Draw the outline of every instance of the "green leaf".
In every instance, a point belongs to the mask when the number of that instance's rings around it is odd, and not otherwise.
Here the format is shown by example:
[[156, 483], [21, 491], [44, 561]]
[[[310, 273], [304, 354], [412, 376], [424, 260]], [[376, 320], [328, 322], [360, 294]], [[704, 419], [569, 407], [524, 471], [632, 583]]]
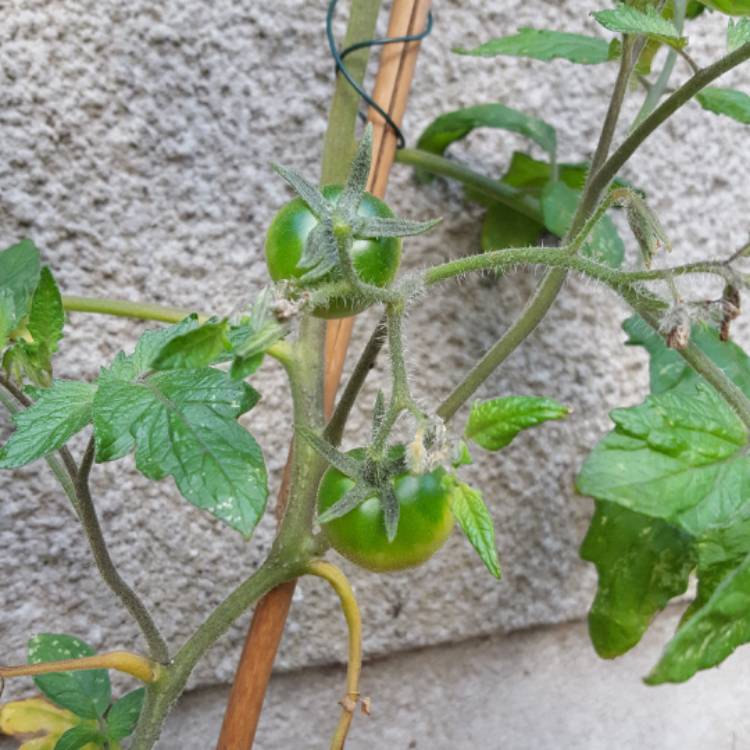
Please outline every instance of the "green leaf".
[[604, 658], [614, 658], [624, 653], [637, 644], [653, 618], [674, 597], [683, 593], [687, 588], [690, 573], [696, 562], [692, 538], [668, 523], [628, 510], [613, 503], [597, 501], [595, 514], [581, 549], [581, 558], [596, 565], [599, 579], [597, 593], [589, 614], [589, 633], [597, 653]]
[[183, 497], [196, 506], [204, 509], [245, 535], [250, 534], [264, 512], [267, 495], [266, 470], [261, 450], [255, 440], [235, 419], [254, 406], [260, 396], [249, 385], [232, 380], [228, 374], [212, 368], [167, 371], [133, 378], [134, 367], [116, 361], [113, 368], [102, 372], [94, 405], [94, 426], [98, 462], [115, 460], [136, 448], [136, 466], [147, 477], [156, 481], [172, 475]]
[[57, 345], [62, 337], [65, 316], [61, 294], [54, 278], [49, 268], [45, 266], [41, 270], [39, 282], [32, 298], [28, 324], [28, 328], [35, 344], [42, 346], [51, 354], [57, 350]]
[[[544, 189], [541, 200], [544, 222], [548, 230], [559, 237], [565, 236], [573, 220], [581, 195], [561, 182], [549, 183]], [[583, 246], [582, 253], [599, 262], [617, 268], [623, 263], [625, 246], [609, 216], [604, 216], [596, 225]]]
[[750, 458], [744, 455], [748, 434], [737, 416], [713, 389], [699, 386], [693, 392], [671, 391], [650, 397], [640, 406], [615, 410], [610, 414], [616, 428], [601, 440], [585, 461], [577, 480], [579, 492], [595, 498], [615, 502], [634, 511], [667, 521], [696, 537], [709, 528], [729, 524], [750, 509]]
[[[111, 687], [107, 671], [102, 669], [69, 671], [37, 676], [33, 678], [36, 686], [45, 696], [58, 705], [69, 710], [84, 719], [96, 719], [103, 716], [111, 701]], [[66, 659], [72, 659], [94, 655], [95, 651], [83, 641], [71, 635], [42, 633], [32, 637], [28, 643], [28, 664], [35, 664]]]
[[498, 103], [488, 103], [454, 111], [438, 117], [424, 130], [417, 143], [418, 148], [437, 154], [443, 154], [450, 144], [465, 137], [475, 129], [482, 127], [498, 128], [521, 134], [535, 142], [554, 158], [556, 150], [556, 133], [553, 127], [544, 121]]
[[[513, 153], [510, 165], [502, 180], [505, 184], [539, 195], [544, 187], [551, 181], [553, 173], [552, 166], [549, 162], [537, 160], [525, 153], [517, 151]], [[559, 179], [569, 187], [578, 192], [583, 190], [590, 165], [584, 161], [579, 163], [564, 163], [558, 164]], [[611, 185], [611, 189], [628, 187], [634, 189], [632, 183], [616, 176]], [[636, 191], [641, 195], [643, 191]]]
[[696, 99], [705, 110], [721, 115], [727, 116], [743, 124], [750, 124], [750, 97], [743, 92], [728, 88], [712, 87], [707, 87], [696, 95]]
[[465, 431], [465, 436], [487, 450], [499, 450], [510, 444], [520, 431], [536, 426], [546, 421], [561, 419], [568, 415], [569, 411], [566, 407], [550, 399], [536, 397], [510, 396], [481, 402], [477, 401], [472, 405]]
[[745, 44], [750, 43], [750, 18], [743, 18], [737, 21], [730, 19], [727, 31], [727, 46], [729, 51], [732, 52]]
[[145, 688], [139, 688], [125, 695], [113, 704], [106, 717], [108, 730], [107, 734], [109, 738], [117, 741], [131, 735], [134, 731], [141, 712], [145, 694]]
[[86, 426], [91, 419], [91, 410], [96, 389], [94, 385], [84, 382], [60, 380], [54, 382], [51, 388], [42, 391], [38, 401], [28, 408], [18, 412], [14, 418], [16, 429], [7, 442], [0, 451], [0, 468], [11, 468], [27, 464], [60, 448], [74, 435]]
[[[43, 387], [50, 387], [52, 380], [52, 357], [63, 334], [64, 312], [61, 295], [50, 270], [45, 266], [41, 271], [38, 285], [31, 300], [29, 313], [25, 320], [27, 324], [27, 329], [22, 336], [17, 336], [14, 344], [6, 353], [3, 364], [9, 376], [21, 383], [27, 378], [34, 383]], [[0, 330], [0, 343], [3, 339], [3, 332]], [[4, 315], [0, 311], [0, 320]]]
[[556, 31], [542, 30], [525, 27], [519, 29], [518, 34], [491, 40], [473, 49], [454, 49], [459, 54], [483, 57], [493, 57], [499, 55], [507, 55], [530, 58], [545, 61], [560, 58], [579, 64], [599, 64], [609, 61], [609, 43], [600, 38], [577, 34]]
[[[697, 372], [688, 365], [678, 352], [667, 347], [662, 337], [658, 334], [638, 316], [634, 316], [623, 322], [623, 328], [629, 336], [628, 345], [641, 345], [650, 353], [650, 383], [651, 391], [656, 394], [675, 389], [693, 393], [697, 384], [706, 382]], [[718, 331], [706, 325], [696, 325], [692, 328], [691, 339], [746, 395], [750, 396], [750, 359], [741, 348], [731, 341], [721, 341]]]
[[139, 339], [132, 355], [118, 354], [109, 370], [113, 376], [124, 380], [133, 380], [149, 374], [154, 368], [154, 364], [157, 358], [170, 341], [198, 328], [199, 326], [197, 314], [191, 314], [179, 323], [171, 326], [146, 331]]
[[232, 378], [240, 380], [255, 372], [262, 363], [265, 352], [274, 344], [286, 336], [289, 329], [288, 325], [282, 324], [273, 313], [272, 306], [274, 299], [272, 289], [266, 287], [256, 298], [249, 316], [244, 316], [237, 325], [232, 326], [228, 335], [231, 346], [232, 362], [230, 373]]
[[58, 740], [54, 747], [54, 750], [79, 750], [90, 743], [95, 743], [98, 747], [102, 747], [106, 739], [96, 727], [79, 724], [66, 731]]
[[712, 667], [720, 663], [739, 646], [750, 641], [750, 554], [716, 589], [703, 607], [681, 626], [668, 645], [660, 660], [646, 680], [650, 684], [660, 684], [666, 682], [683, 682], [690, 678], [696, 671]]
[[452, 512], [467, 538], [479, 555], [489, 572], [496, 578], [501, 579], [501, 572], [495, 540], [495, 533], [492, 519], [479, 491], [462, 482], [458, 481], [454, 476], [448, 475], [443, 480], [450, 483], [450, 499]]
[[622, 3], [614, 9], [591, 13], [599, 24], [611, 31], [624, 34], [644, 35], [652, 39], [680, 48], [684, 47], [687, 43], [687, 39], [681, 36], [672, 22], [664, 17], [652, 6], [648, 6], [641, 10]]
[[728, 15], [743, 16], [750, 16], [750, 0], [701, 0], [702, 4], [708, 7]]
[[221, 321], [210, 321], [185, 333], [175, 336], [168, 341], [155, 356], [151, 364], [152, 369], [159, 370], [184, 369], [194, 369], [204, 367], [214, 362], [221, 354], [229, 349], [230, 345], [227, 334], [229, 324], [227, 320]]
[[483, 251], [513, 247], [533, 246], [544, 231], [543, 225], [503, 204], [495, 203], [487, 210], [482, 226], [480, 244]]
[[473, 464], [473, 459], [466, 443], [462, 440], [459, 440], [455, 447], [451, 461], [451, 465], [455, 468], [459, 468], [460, 466]]
[[0, 313], [4, 319], [0, 325], [0, 330], [13, 331], [27, 314], [33, 293], [37, 286], [40, 275], [40, 265], [39, 252], [33, 243], [27, 239], [0, 252], [0, 292], [4, 292]]
[[14, 298], [10, 290], [5, 288], [0, 287], [0, 350], [4, 347], [8, 341], [10, 335], [13, 331], [15, 327], [15, 303]]

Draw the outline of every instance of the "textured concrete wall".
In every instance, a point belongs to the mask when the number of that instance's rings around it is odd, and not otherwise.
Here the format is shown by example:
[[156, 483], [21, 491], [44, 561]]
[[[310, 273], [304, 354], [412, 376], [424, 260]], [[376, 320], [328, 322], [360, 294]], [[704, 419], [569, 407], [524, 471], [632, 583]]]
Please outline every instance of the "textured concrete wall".
[[[323, 46], [324, 2], [229, 0], [150, 3], [142, 0], [11, 0], [0, 17], [0, 243], [32, 236], [67, 292], [152, 300], [227, 313], [249, 302], [266, 281], [262, 252], [264, 227], [289, 192], [269, 168], [274, 160], [317, 175], [332, 66]], [[607, 409], [640, 400], [646, 384], [643, 353], [623, 348], [619, 323], [627, 312], [602, 289], [570, 280], [550, 317], [479, 394], [533, 393], [555, 397], [575, 409], [571, 419], [522, 436], [500, 455], [481, 457], [471, 472], [493, 508], [506, 577], [499, 583], [490, 578], [458, 533], [438, 556], [416, 571], [381, 578], [350, 569], [366, 617], [365, 649], [371, 655], [581, 617], [590, 599], [594, 576], [576, 557], [590, 505], [572, 492], [573, 476], [586, 450], [607, 428]], [[436, 4], [436, 29], [422, 52], [405, 129], [412, 141], [431, 118], [448, 108], [499, 100], [546, 118], [558, 128], [561, 159], [589, 157], [615, 74], [614, 66], [590, 68], [512, 60], [475, 61], [450, 55], [450, 48], [527, 25], [592, 30], [589, 2], [447, 0]], [[273, 524], [266, 519], [250, 544], [182, 501], [170, 481], [150, 485], [125, 461], [96, 468], [92, 483], [114, 559], [152, 607], [171, 641], [180, 642], [237, 582], [238, 569], [253, 570], [268, 549]], [[42, 465], [0, 477], [0, 565], [4, 572], [0, 635], [4, 660], [21, 661], [28, 634], [44, 630], [72, 631], [101, 648], [136, 646], [136, 631], [92, 573], [89, 554], [64, 499]], [[655, 136], [627, 170], [663, 217], [680, 258], [727, 253], [745, 239], [746, 190], [727, 188], [747, 183], [747, 130], [689, 106]], [[535, 274], [518, 274], [499, 279], [473, 278], [430, 298], [409, 317], [409, 357], [416, 394], [431, 404], [443, 396], [508, 323], [533, 288]], [[389, 198], [400, 213], [420, 219], [439, 214], [446, 219], [435, 233], [407, 242], [404, 265], [409, 269], [477, 248], [479, 210], [462, 202], [460, 189], [438, 180], [426, 189], [414, 186], [408, 169], [395, 167]], [[298, 592], [278, 662], [284, 669], [327, 663], [340, 657], [341, 618], [331, 595], [317, 581], [304, 581]], [[73, 315], [58, 366], [59, 376], [93, 378], [100, 363], [131, 344], [141, 328], [129, 322]], [[283, 378], [270, 362], [256, 380], [264, 398], [247, 423], [264, 447], [275, 492], [289, 437]], [[527, 146], [519, 136], [483, 132], [452, 149], [486, 172], [500, 174], [513, 149]], [[194, 674], [194, 687], [221, 683], [232, 677], [246, 618], [211, 652]], [[723, 49], [723, 20], [715, 16], [702, 25], [694, 55], [707, 62]], [[358, 350], [370, 327], [361, 322], [353, 346]], [[365, 425], [367, 413], [356, 416], [352, 443]], [[738, 85], [750, 83], [747, 71], [727, 76]], [[626, 123], [635, 113], [640, 94], [626, 106]]]

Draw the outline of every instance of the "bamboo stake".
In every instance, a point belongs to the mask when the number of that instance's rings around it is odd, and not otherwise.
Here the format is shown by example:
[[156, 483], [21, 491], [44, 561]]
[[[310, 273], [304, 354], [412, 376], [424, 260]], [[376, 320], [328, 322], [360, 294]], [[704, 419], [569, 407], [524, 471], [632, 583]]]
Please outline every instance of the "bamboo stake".
[[[251, 750], [258, 724], [266, 691], [290, 606], [296, 582], [290, 582], [271, 591], [257, 604], [244, 646], [227, 706], [217, 750]], [[419, 42], [384, 45], [382, 49], [373, 97], [398, 126], [402, 124], [419, 49]], [[354, 317], [328, 322], [326, 341], [326, 366], [324, 392], [324, 404], [326, 415], [332, 414], [336, 393], [339, 385], [354, 322]], [[396, 138], [381, 115], [371, 110], [368, 118], [373, 125], [373, 159], [367, 190], [379, 197], [384, 197], [391, 168], [395, 157]], [[432, 0], [393, 0], [388, 30], [388, 37], [417, 34], [424, 29]], [[286, 471], [279, 495], [279, 506], [283, 508], [288, 477]]]

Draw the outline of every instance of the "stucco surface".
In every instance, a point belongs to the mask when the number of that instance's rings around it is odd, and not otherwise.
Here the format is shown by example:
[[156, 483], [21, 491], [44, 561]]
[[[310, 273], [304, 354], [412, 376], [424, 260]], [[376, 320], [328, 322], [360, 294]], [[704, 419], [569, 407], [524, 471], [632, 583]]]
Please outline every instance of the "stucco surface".
[[[146, 2], [10, 0], [0, 16], [0, 243], [9, 244], [24, 235], [35, 239], [65, 291], [154, 301], [227, 313], [247, 305], [266, 281], [262, 252], [264, 227], [289, 193], [269, 166], [276, 160], [316, 177], [333, 68], [323, 46], [324, 2], [235, 0]], [[555, 397], [575, 410], [569, 419], [523, 435], [500, 455], [482, 456], [466, 475], [482, 487], [494, 513], [504, 570], [501, 583], [490, 578], [458, 533], [423, 569], [380, 578], [345, 566], [361, 597], [368, 655], [579, 618], [590, 600], [595, 576], [576, 556], [591, 506], [572, 492], [574, 475], [586, 451], [607, 428], [607, 409], [640, 401], [646, 384], [643, 353], [624, 347], [619, 324], [627, 312], [605, 290], [571, 279], [545, 322], [481, 390], [480, 397], [523, 392]], [[472, 60], [451, 55], [450, 49], [527, 25], [593, 31], [593, 2], [447, 0], [436, 4], [436, 27], [421, 56], [405, 127], [410, 142], [431, 119], [445, 110], [480, 102], [501, 101], [545, 118], [557, 127], [562, 160], [579, 160], [590, 156], [616, 70], [512, 60]], [[94, 469], [93, 486], [112, 555], [154, 611], [170, 641], [180, 643], [238, 581], [238, 570], [252, 571], [269, 547], [273, 524], [266, 518], [250, 544], [184, 502], [170, 481], [149, 485], [127, 460]], [[27, 637], [37, 631], [71, 631], [101, 649], [137, 646], [136, 630], [92, 572], [90, 556], [64, 499], [44, 467], [36, 464], [0, 478], [0, 565], [3, 575], [0, 639], [3, 661], [22, 661]], [[727, 254], [746, 239], [747, 191], [746, 180], [750, 150], [743, 126], [711, 115], [692, 104], [652, 137], [625, 173], [646, 191], [675, 242], [674, 259]], [[409, 355], [415, 392], [427, 405], [436, 403], [513, 318], [540, 274], [517, 272], [502, 278], [471, 278], [431, 295], [409, 316]], [[438, 230], [406, 243], [405, 268], [413, 268], [477, 249], [481, 211], [463, 202], [460, 188], [440, 181], [418, 188], [408, 168], [395, 167], [389, 197], [398, 212], [416, 218], [445, 217]], [[333, 598], [318, 581], [305, 581], [299, 588], [278, 661], [284, 670], [340, 659], [341, 618]], [[59, 376], [93, 378], [100, 363], [133, 342], [142, 325], [72, 314], [57, 367]], [[275, 493], [286, 452], [289, 413], [281, 374], [269, 363], [255, 380], [264, 398], [246, 422], [264, 447]], [[452, 149], [480, 169], [499, 175], [514, 149], [527, 146], [520, 137], [482, 131]], [[247, 618], [239, 622], [196, 669], [193, 686], [224, 683], [233, 673]], [[723, 50], [723, 20], [715, 16], [697, 28], [695, 57], [708, 62]], [[348, 440], [354, 444], [367, 423], [367, 410], [356, 415]], [[369, 333], [371, 315], [356, 325], [355, 352]], [[750, 84], [748, 71], [726, 77], [737, 85]], [[640, 93], [626, 105], [626, 124], [636, 111]]]

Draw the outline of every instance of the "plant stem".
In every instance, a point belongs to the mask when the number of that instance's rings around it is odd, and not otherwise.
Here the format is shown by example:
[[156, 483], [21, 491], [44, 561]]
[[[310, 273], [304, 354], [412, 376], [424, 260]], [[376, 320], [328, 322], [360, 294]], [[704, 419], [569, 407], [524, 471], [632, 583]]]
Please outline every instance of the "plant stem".
[[335, 410], [325, 429], [324, 438], [336, 446], [340, 445], [346, 423], [358, 395], [369, 373], [373, 367], [379, 353], [386, 339], [386, 321], [384, 317], [379, 321], [359, 358], [339, 400]]
[[[690, 342], [686, 348], [677, 350], [684, 360], [710, 384], [714, 387], [734, 411], [749, 431], [750, 429], [750, 401], [741, 389], [694, 343]], [[653, 311], [653, 304], [661, 301], [656, 298], [646, 294], [641, 290], [625, 287], [619, 291], [623, 297], [648, 325], [649, 325], [659, 334], [659, 320]]]
[[[133, 302], [108, 298], [94, 298], [64, 295], [62, 299], [65, 310], [69, 312], [79, 312], [101, 314], [172, 323], [177, 323], [195, 311], [182, 308], [172, 307], [149, 303]], [[198, 317], [201, 322], [205, 321], [209, 316], [198, 312]]]
[[405, 148], [397, 151], [395, 160], [400, 163], [416, 167], [432, 174], [455, 179], [495, 202], [501, 203], [538, 222], [544, 222], [539, 201], [514, 188], [494, 179], [476, 172], [459, 162], [416, 148]]
[[689, 101], [706, 86], [722, 75], [750, 58], [750, 42], [743, 45], [715, 63], [699, 71], [672, 94], [645, 119], [633, 131], [618, 148], [596, 172], [591, 179], [592, 189], [599, 195], [641, 144], [662, 124], [681, 107]]
[[150, 656], [158, 662], [166, 663], [169, 657], [168, 648], [157, 626], [146, 608], [134, 590], [126, 583], [117, 570], [109, 554], [89, 488], [89, 477], [95, 455], [95, 444], [92, 436], [87, 447], [80, 466], [74, 479], [74, 483], [78, 505], [80, 521], [89, 544], [97, 569], [105, 582], [138, 624], [147, 643]]
[[135, 653], [124, 651], [114, 651], [86, 657], [15, 666], [0, 666], [0, 679], [10, 678], [20, 676], [32, 676], [55, 673], [66, 671], [75, 671], [97, 669], [110, 669], [130, 675], [147, 684], [155, 683], [162, 675], [163, 669], [162, 665], [148, 658]]
[[341, 605], [347, 624], [349, 636], [346, 687], [346, 692], [340, 703], [342, 709], [340, 719], [330, 746], [331, 750], [343, 750], [345, 742], [354, 712], [359, 702], [359, 682], [362, 660], [362, 629], [361, 616], [354, 592], [347, 578], [339, 568], [325, 561], [316, 560], [309, 563], [306, 572], [324, 579], [331, 585], [339, 597]]
[[[566, 274], [563, 268], [548, 271], [516, 320], [438, 407], [436, 414], [447, 422], [479, 387], [533, 331], [545, 316], [562, 288]], [[583, 228], [587, 219], [596, 206], [601, 190], [597, 190], [592, 184], [591, 174], [606, 157], [613, 139], [617, 122], [627, 89], [627, 85], [632, 68], [631, 53], [633, 47], [626, 36], [618, 75], [583, 194], [570, 228], [563, 242], [567, 242]]]
[[249, 578], [240, 584], [216, 609], [176, 654], [171, 665], [165, 668], [159, 681], [146, 688], [146, 698], [130, 750], [151, 750], [159, 738], [164, 720], [173, 705], [183, 692], [189, 676], [198, 660], [235, 621], [242, 614], [262, 596], [277, 586], [300, 575], [305, 565], [282, 563], [278, 558], [270, 558]]
[[[636, 127], [656, 106], [665, 92], [677, 58], [677, 50], [671, 46], [667, 52], [666, 58], [662, 69], [656, 81], [649, 89], [642, 106], [633, 123], [632, 127]], [[686, 12], [687, 0], [674, 0], [673, 22], [679, 34], [682, 34]]]

